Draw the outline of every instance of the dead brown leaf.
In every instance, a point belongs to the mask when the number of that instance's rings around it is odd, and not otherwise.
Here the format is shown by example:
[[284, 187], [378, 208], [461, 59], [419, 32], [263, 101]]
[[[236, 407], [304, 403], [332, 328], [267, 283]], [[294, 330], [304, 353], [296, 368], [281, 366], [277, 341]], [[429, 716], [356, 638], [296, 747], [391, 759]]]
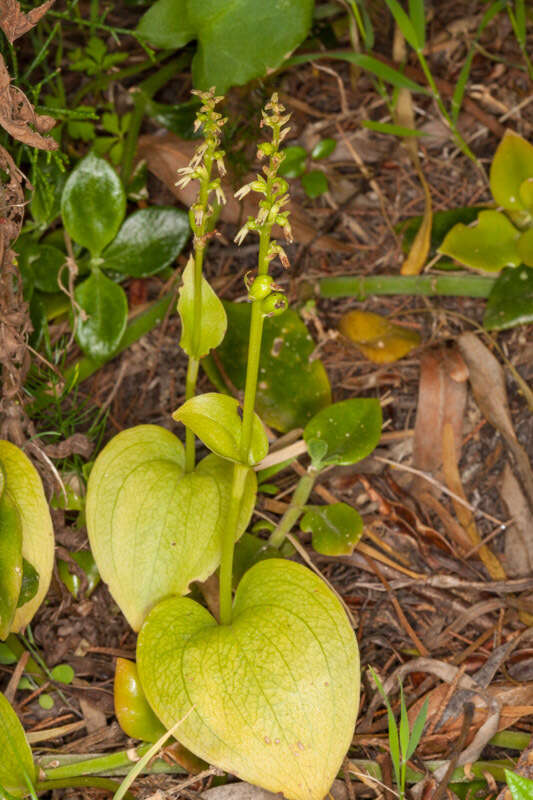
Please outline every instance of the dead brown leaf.
[[0, 27], [8, 39], [11, 43], [16, 39], [33, 28], [47, 11], [53, 4], [56, 0], [48, 0], [40, 6], [30, 10], [27, 14], [23, 13], [17, 0], [1, 0], [0, 5]]
[[[197, 146], [195, 142], [182, 140], [174, 134], [168, 133], [162, 136], [146, 135], [139, 138], [137, 152], [139, 158], [145, 160], [149, 171], [162, 181], [185, 206], [190, 207], [196, 199], [197, 189], [196, 183], [192, 182], [183, 188], [175, 186], [178, 179], [177, 171], [188, 165]], [[352, 252], [352, 245], [347, 245], [328, 235], [319, 236], [315, 239], [316, 229], [306, 218], [305, 213], [294, 202], [289, 205], [291, 216], [291, 225], [295, 241], [302, 244], [312, 243], [311, 246], [321, 250], [339, 252]], [[223, 221], [238, 224], [249, 215], [256, 215], [257, 205], [251, 194], [247, 195], [241, 204], [233, 197], [233, 188], [228, 180], [222, 179], [222, 186], [227, 202], [222, 208], [220, 216]], [[274, 236], [284, 238], [283, 232], [279, 229], [274, 229]], [[254, 174], [243, 178], [243, 184], [255, 178]]]
[[53, 138], [44, 136], [55, 124], [55, 120], [48, 116], [36, 114], [32, 105], [24, 94], [19, 88], [12, 85], [10, 77], [2, 57], [0, 55], [0, 124], [13, 138], [30, 146], [46, 150], [54, 150], [58, 148], [58, 144]]
[[508, 464], [506, 464], [503, 473], [503, 478], [500, 491], [501, 496], [513, 521], [507, 528], [505, 539], [505, 553], [507, 572], [512, 577], [518, 577], [533, 574], [533, 537], [531, 533], [531, 514], [528, 504], [520, 486]]
[[88, 459], [93, 451], [93, 445], [86, 435], [77, 432], [60, 443], [47, 445], [43, 449], [47, 456], [51, 458], [58, 459], [66, 458], [74, 454], [80, 455]]

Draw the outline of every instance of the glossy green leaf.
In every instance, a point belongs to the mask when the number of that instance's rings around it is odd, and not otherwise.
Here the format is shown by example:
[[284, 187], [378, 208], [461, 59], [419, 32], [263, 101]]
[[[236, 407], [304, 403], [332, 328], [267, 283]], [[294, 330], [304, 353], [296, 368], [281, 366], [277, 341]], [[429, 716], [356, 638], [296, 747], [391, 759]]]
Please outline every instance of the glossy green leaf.
[[[142, 425], [122, 432], [105, 447], [97, 458], [89, 477], [86, 510], [88, 532], [92, 551], [102, 578], [130, 624], [136, 631], [140, 628], [149, 610], [165, 596], [187, 592], [192, 581], [206, 579], [219, 565], [222, 533], [227, 516], [232, 476], [231, 465], [211, 455], [200, 463], [194, 472], [184, 474], [184, 455], [182, 443], [165, 429], [150, 425]], [[255, 500], [256, 478], [250, 469], [237, 534], [242, 534], [250, 518]]]
[[497, 272], [506, 266], [515, 266], [520, 263], [520, 256], [518, 252], [517, 243], [520, 233], [503, 213], [497, 211], [490, 210], [480, 212], [477, 224], [473, 227], [467, 227], [462, 224], [455, 225], [446, 236], [440, 248], [440, 252], [453, 258], [467, 266], [489, 272]]
[[17, 508], [8, 493], [4, 492], [0, 500], [0, 639], [5, 640], [10, 633], [16, 610], [22, 582], [22, 522]]
[[184, 719], [175, 736], [196, 755], [239, 778], [294, 800], [324, 800], [351, 742], [359, 700], [359, 660], [355, 637], [341, 604], [321, 579], [301, 565], [277, 558], [256, 563], [242, 578], [235, 597], [232, 624], [219, 627], [206, 609], [187, 598], [169, 598], [154, 608], [143, 627], [138, 640], [137, 661], [139, 675], [149, 703], [167, 728]]
[[245, 532], [235, 544], [233, 568], [233, 582], [236, 587], [243, 576], [252, 566], [260, 561], [271, 558], [279, 558], [281, 552], [276, 548], [270, 547], [267, 541], [249, 533]]
[[304, 174], [301, 179], [302, 186], [306, 194], [310, 199], [314, 199], [324, 194], [329, 188], [327, 179], [324, 173], [319, 170], [313, 170]]
[[533, 267], [533, 227], [530, 228], [521, 234], [517, 242], [517, 249], [522, 262], [528, 266]]
[[65, 228], [73, 240], [89, 250], [93, 256], [98, 256], [107, 244], [114, 239], [124, 218], [126, 206], [125, 192], [119, 177], [110, 165], [102, 158], [90, 153], [76, 167], [68, 177], [61, 198], [61, 211]]
[[75, 673], [73, 668], [68, 664], [58, 664], [52, 668], [51, 673], [50, 673], [53, 679], [58, 682], [66, 685], [70, 685], [74, 679]]
[[180, 341], [180, 346], [189, 357], [199, 359], [207, 355], [211, 349], [218, 347], [221, 343], [226, 332], [227, 324], [227, 319], [223, 304], [204, 277], [202, 275], [201, 286], [201, 317], [198, 322], [199, 330], [198, 340], [195, 342], [194, 331], [194, 260], [190, 258], [184, 270], [182, 277], [183, 283], [181, 288], [177, 307], [182, 323], [182, 333]]
[[81, 579], [76, 573], [70, 570], [68, 562], [62, 559], [57, 559], [57, 568], [59, 577], [65, 586], [75, 599], [77, 599], [81, 588]]
[[98, 270], [75, 288], [75, 300], [88, 317], [84, 319], [78, 318], [76, 326], [76, 340], [84, 352], [92, 358], [98, 361], [106, 361], [116, 350], [127, 326], [128, 304], [124, 290]]
[[[331, 389], [325, 368], [320, 359], [311, 359], [315, 345], [305, 325], [297, 313], [289, 309], [280, 316], [265, 319], [263, 333], [259, 378], [256, 401], [256, 411], [268, 426], [284, 432], [303, 426], [318, 411], [331, 402]], [[223, 342], [217, 350], [217, 359], [222, 365], [225, 374], [238, 390], [244, 391], [251, 308], [249, 303], [223, 303], [228, 317], [228, 330]], [[209, 358], [201, 362], [210, 378], [223, 392], [225, 387], [224, 381], [213, 360]]]
[[284, 0], [275, 0], [259, 6], [251, 0], [236, 0], [232, 3], [221, 0], [158, 0], [141, 20], [138, 29], [152, 44], [161, 47], [176, 49], [193, 39], [198, 39], [198, 49], [191, 65], [195, 87], [206, 89], [214, 85], [219, 93], [224, 93], [231, 85], [242, 85], [254, 78], [262, 76], [281, 65], [288, 54], [303, 41], [311, 25], [313, 4], [312, 0], [292, 0], [289, 14]]
[[17, 603], [17, 608], [22, 606], [34, 598], [38, 590], [39, 584], [39, 574], [35, 568], [24, 558], [22, 560], [22, 579], [20, 591]]
[[194, 126], [197, 112], [200, 107], [197, 98], [180, 104], [174, 105], [160, 103], [149, 99], [146, 104], [146, 113], [154, 122], [179, 136], [180, 138], [188, 140], [194, 139], [198, 137], [198, 132], [194, 130]]
[[84, 573], [87, 581], [87, 585], [85, 593], [86, 598], [90, 596], [100, 581], [100, 575], [92, 553], [87, 550], [82, 550], [71, 553], [72, 558]]
[[147, 39], [152, 45], [159, 48], [176, 50], [183, 46], [196, 37], [196, 31], [188, 19], [188, 0], [157, 0], [143, 16], [137, 28], [137, 32]]
[[286, 178], [295, 178], [299, 177], [304, 173], [306, 161], [308, 156], [307, 152], [303, 147], [297, 146], [290, 146], [283, 150], [284, 159], [281, 164], [278, 171], [280, 175]]
[[335, 150], [337, 145], [337, 140], [330, 138], [326, 138], [318, 141], [314, 147], [311, 152], [311, 158], [315, 160], [321, 160], [329, 157]]
[[[468, 225], [476, 220], [480, 211], [486, 210], [481, 206], [473, 206], [471, 207], [462, 207], [445, 211], [437, 211], [433, 213], [429, 256], [435, 256], [446, 235], [456, 224], [461, 223]], [[405, 254], [409, 252], [422, 223], [423, 215], [418, 215], [399, 224], [396, 229], [403, 234], [402, 249]]]
[[16, 243], [15, 248], [17, 252], [19, 265], [22, 270], [28, 270], [32, 273], [34, 286], [41, 291], [51, 293], [59, 291], [58, 276], [60, 270], [66, 262], [66, 255], [59, 249], [50, 245], [38, 243], [37, 241], [22, 237]]
[[494, 155], [490, 171], [490, 187], [496, 203], [509, 210], [520, 211], [526, 208], [520, 194], [520, 188], [524, 181], [533, 177], [533, 145], [511, 130], [507, 130]]
[[525, 180], [523, 182], [520, 186], [519, 191], [519, 196], [521, 201], [525, 207], [529, 212], [533, 212], [533, 175]]
[[19, 514], [22, 526], [22, 556], [35, 568], [39, 575], [39, 583], [37, 591], [33, 598], [17, 609], [10, 631], [17, 633], [30, 622], [45, 596], [49, 587], [53, 569], [54, 541], [52, 522], [40, 477], [30, 460], [19, 448], [7, 441], [0, 441], [0, 462], [5, 478], [5, 488], [2, 499], [6, 496], [13, 502]]
[[2, 755], [0, 762], [0, 787], [16, 797], [21, 797], [28, 794], [28, 782], [35, 783], [35, 768], [33, 762], [31, 750], [27, 742], [24, 730], [17, 716], [4, 695], [0, 693], [0, 751]]
[[166, 730], [154, 713], [149, 705], [139, 680], [136, 663], [122, 658], [117, 658], [115, 671], [114, 688], [114, 702], [115, 714], [120, 726], [127, 736], [149, 742], [155, 742], [164, 734]]
[[495, 284], [488, 299], [482, 325], [488, 330], [499, 330], [533, 322], [533, 268], [521, 266], [516, 268], [508, 268], [504, 269]]
[[306, 506], [306, 511], [299, 524], [302, 531], [312, 533], [312, 547], [319, 553], [332, 556], [345, 555], [351, 555], [363, 532], [363, 521], [358, 512], [351, 506], [345, 503], [336, 503], [325, 506]]
[[506, 769], [505, 772], [506, 781], [511, 793], [512, 800], [530, 800], [533, 796], [533, 780], [517, 774]]
[[57, 218], [60, 212], [60, 201], [63, 188], [67, 178], [67, 172], [65, 168], [60, 166], [57, 159], [53, 158], [49, 159], [50, 154], [40, 151], [37, 155], [34, 172], [31, 179], [34, 186], [29, 207], [34, 221], [42, 228], [46, 227]]
[[321, 440], [327, 443], [327, 453], [322, 460], [322, 465], [346, 465], [356, 463], [370, 454], [378, 444], [381, 436], [382, 416], [379, 401], [374, 399], [356, 398], [336, 403], [324, 409], [314, 416], [306, 426], [303, 435], [306, 444], [315, 439]]
[[[205, 393], [194, 397], [187, 401], [172, 414], [173, 418], [188, 427], [214, 453], [225, 459], [241, 463], [240, 447], [242, 424], [242, 409], [236, 399], [220, 393]], [[258, 464], [268, 453], [268, 441], [259, 417], [255, 414], [252, 429], [252, 437], [248, 460], [249, 465]]]
[[104, 261], [103, 268], [138, 278], [155, 274], [172, 263], [183, 248], [189, 236], [190, 230], [187, 212], [173, 207], [152, 207], [137, 211], [127, 217], [115, 238], [102, 255]]

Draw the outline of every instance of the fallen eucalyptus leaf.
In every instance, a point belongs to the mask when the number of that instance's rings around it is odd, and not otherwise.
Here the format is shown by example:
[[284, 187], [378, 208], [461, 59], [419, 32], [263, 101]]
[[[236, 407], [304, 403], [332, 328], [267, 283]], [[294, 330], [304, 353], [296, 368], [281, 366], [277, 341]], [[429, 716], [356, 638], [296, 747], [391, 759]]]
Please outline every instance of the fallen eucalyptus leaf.
[[420, 345], [420, 335], [414, 330], [398, 325], [375, 313], [355, 310], [348, 312], [342, 317], [339, 323], [339, 331], [356, 345], [367, 358], [375, 363], [390, 363], [400, 359]]
[[169, 598], [153, 609], [140, 632], [137, 651], [139, 675], [149, 703], [168, 729], [180, 719], [184, 720], [175, 734], [184, 745], [211, 764], [270, 791], [283, 793], [288, 800], [323, 800], [331, 786], [352, 739], [359, 698], [359, 660], [355, 637], [341, 604], [321, 579], [300, 565], [279, 558], [259, 562], [245, 574], [236, 592], [232, 624], [220, 626], [205, 608], [186, 598]]
[[[289, 309], [280, 316], [265, 319], [261, 349], [260, 369], [256, 400], [256, 412], [267, 425], [283, 432], [305, 425], [313, 414], [331, 403], [331, 389], [323, 363], [318, 359], [311, 359], [315, 345], [305, 325], [297, 313]], [[215, 356], [203, 360], [202, 365], [210, 378], [221, 391], [228, 391], [223, 375], [240, 391], [244, 390], [251, 309], [251, 304], [224, 302], [228, 323], [228, 331]], [[222, 371], [216, 366], [220, 362]]]
[[533, 322], [533, 268], [525, 266], [520, 266], [516, 268], [507, 268], [503, 269], [494, 286], [489, 296], [483, 320], [483, 326], [488, 330], [498, 330], [507, 329], [519, 325]]
[[504, 468], [500, 491], [500, 495], [506, 506], [512, 521], [507, 527], [505, 534], [505, 554], [507, 573], [512, 577], [518, 577], [533, 574], [533, 538], [531, 534], [531, 510], [517, 480], [508, 463]]
[[312, 533], [312, 545], [315, 551], [324, 555], [334, 556], [345, 555], [351, 555], [363, 532], [363, 522], [361, 516], [352, 506], [342, 502], [323, 506], [306, 506], [304, 514], [299, 524], [302, 531]]
[[333, 404], [317, 413], [304, 428], [303, 437], [308, 447], [313, 440], [320, 440], [326, 443], [327, 447], [320, 459], [320, 466], [333, 465], [348, 465], [358, 462], [370, 454], [377, 446], [381, 437], [382, 415], [379, 400], [367, 398], [354, 398]]
[[[182, 274], [183, 283], [179, 295], [177, 307], [182, 323], [182, 333], [180, 341], [180, 346], [190, 358], [200, 359], [207, 355], [211, 349], [218, 347], [224, 338], [227, 327], [227, 319], [223, 304], [204, 277], [201, 278], [201, 323], [194, 324], [194, 260], [190, 258]], [[198, 341], [195, 341], [194, 332], [199, 331]]]
[[0, 787], [4, 790], [17, 797], [22, 797], [28, 794], [28, 782], [35, 783], [35, 770], [31, 750], [26, 739], [24, 730], [17, 716], [4, 695], [0, 693], [0, 750], [2, 757], [0, 761]]

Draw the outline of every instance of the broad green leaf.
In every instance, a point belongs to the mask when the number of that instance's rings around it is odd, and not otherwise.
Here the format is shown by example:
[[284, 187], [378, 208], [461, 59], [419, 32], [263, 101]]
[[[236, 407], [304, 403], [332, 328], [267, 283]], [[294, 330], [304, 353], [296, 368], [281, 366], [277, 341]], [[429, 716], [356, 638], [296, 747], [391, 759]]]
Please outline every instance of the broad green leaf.
[[282, 152], [285, 157], [280, 166], [278, 171], [281, 176], [288, 178], [295, 178], [299, 177], [304, 173], [306, 161], [308, 156], [307, 152], [303, 147], [297, 146], [286, 147]]
[[84, 352], [92, 358], [98, 361], [106, 361], [116, 350], [127, 326], [128, 304], [124, 290], [98, 270], [75, 288], [75, 300], [87, 315], [87, 319], [78, 318], [76, 326], [76, 340]]
[[137, 28], [137, 32], [147, 39], [150, 43], [156, 47], [175, 50], [180, 48], [196, 37], [196, 31], [189, 21], [187, 7], [187, 0], [157, 0], [143, 16]]
[[[470, 207], [462, 207], [445, 211], [437, 211], [433, 213], [430, 243], [430, 250], [429, 255], [434, 256], [442, 243], [446, 235], [456, 224], [461, 223], [468, 225], [476, 220], [480, 211], [486, 210], [481, 206], [474, 206]], [[396, 229], [403, 234], [402, 248], [405, 253], [408, 253], [422, 223], [423, 215], [418, 215], [407, 220], [399, 224]]]
[[512, 772], [506, 769], [505, 774], [507, 784], [511, 792], [512, 800], [530, 800], [533, 796], [533, 780], [527, 778]]
[[330, 156], [335, 150], [337, 145], [337, 140], [330, 138], [320, 139], [314, 147], [311, 152], [311, 158], [315, 160], [321, 160], [326, 158]]
[[321, 579], [302, 566], [282, 559], [269, 559], [256, 564], [245, 574], [236, 592], [232, 624], [220, 627], [205, 608], [186, 598], [169, 598], [152, 610], [138, 638], [137, 663], [140, 678], [149, 703], [167, 728], [184, 719], [175, 736], [191, 751], [212, 764], [251, 783], [294, 800], [324, 800], [350, 745], [358, 708], [360, 679], [357, 642], [341, 604]]
[[34, 186], [29, 207], [34, 221], [42, 228], [47, 227], [60, 214], [60, 200], [62, 191], [67, 178], [66, 170], [60, 166], [57, 159], [53, 158], [49, 160], [49, 154], [40, 151], [37, 155], [35, 166], [31, 179]]
[[[195, 471], [185, 475], [183, 447], [179, 440], [163, 428], [147, 425], [126, 430], [111, 440], [98, 457], [89, 477], [86, 508], [88, 532], [92, 551], [103, 580], [134, 630], [139, 630], [149, 610], [162, 599], [172, 594], [186, 594], [192, 581], [206, 579], [219, 565], [222, 533], [227, 516], [232, 477], [231, 465], [214, 456], [209, 456], [200, 463]], [[253, 510], [256, 488], [255, 474], [249, 470], [237, 535], [244, 531]]]
[[327, 451], [321, 465], [346, 465], [356, 463], [370, 454], [378, 444], [381, 436], [382, 416], [379, 400], [364, 398], [354, 398], [333, 404], [316, 414], [305, 427], [303, 437], [306, 442], [315, 439], [321, 439], [327, 443]]
[[517, 249], [522, 262], [531, 268], [533, 265], [533, 227], [530, 227], [528, 230], [521, 234], [517, 242]]
[[533, 145], [511, 130], [507, 130], [494, 155], [490, 171], [490, 186], [495, 201], [505, 209], [517, 211], [524, 210], [525, 206], [520, 194], [520, 188], [524, 181], [533, 177]]
[[124, 218], [126, 206], [125, 192], [119, 177], [110, 165], [102, 158], [91, 153], [82, 159], [67, 179], [61, 198], [61, 210], [64, 226], [73, 240], [90, 251], [93, 256], [99, 256], [105, 246], [114, 239]]
[[[178, 409], [172, 415], [175, 420], [181, 422], [192, 431], [212, 452], [225, 459], [242, 464], [240, 449], [242, 425], [242, 409], [236, 399], [220, 393], [204, 393], [188, 400]], [[253, 465], [259, 463], [268, 453], [268, 441], [259, 417], [254, 414], [248, 464]]]
[[18, 596], [17, 607], [20, 607], [34, 598], [38, 590], [39, 582], [39, 575], [37, 571], [24, 557], [22, 560], [22, 579], [19, 597]]
[[192, 61], [193, 82], [197, 88], [206, 89], [214, 85], [219, 93], [224, 93], [231, 86], [244, 84], [255, 78], [261, 77], [278, 68], [292, 51], [302, 43], [309, 31], [312, 20], [313, 0], [293, 0], [288, 7], [285, 0], [271, 0], [267, 3], [258, 3], [253, 0], [234, 0], [230, 3], [225, 0], [187, 0], [187, 18], [198, 37], [198, 50]]
[[314, 199], [327, 192], [329, 187], [327, 179], [324, 173], [319, 170], [313, 170], [304, 174], [301, 179], [302, 186], [306, 194], [310, 199]]
[[529, 212], [533, 212], [533, 175], [522, 182], [519, 189], [519, 196], [521, 201], [526, 208]]
[[505, 268], [498, 278], [489, 296], [483, 320], [483, 326], [488, 330], [499, 330], [533, 322], [533, 268], [522, 266], [515, 268]]
[[[283, 432], [304, 426], [311, 416], [331, 402], [331, 390], [324, 364], [318, 359], [311, 360], [315, 345], [305, 325], [297, 313], [289, 309], [280, 316], [265, 319], [262, 340], [259, 379], [256, 400], [256, 412], [267, 425]], [[228, 330], [223, 342], [217, 350], [217, 356], [227, 377], [238, 390], [243, 391], [245, 383], [251, 304], [223, 302], [228, 318]], [[226, 390], [224, 380], [215, 363], [210, 357], [201, 362], [209, 377], [220, 390]]]
[[420, 345], [421, 340], [420, 335], [417, 331], [391, 322], [386, 318], [372, 312], [355, 311], [345, 313], [339, 323], [339, 331], [354, 343], [357, 347], [367, 358], [375, 363], [390, 363], [398, 360]]
[[4, 492], [0, 500], [0, 639], [5, 640], [10, 632], [16, 611], [22, 583], [22, 524], [19, 512], [8, 493]]
[[477, 224], [473, 227], [467, 227], [460, 223], [450, 230], [439, 249], [443, 253], [472, 268], [490, 272], [497, 272], [506, 266], [515, 266], [520, 263], [520, 256], [518, 252], [517, 243], [520, 233], [503, 213], [492, 210], [480, 212]]
[[34, 240], [20, 238], [17, 242], [15, 248], [18, 254], [19, 267], [23, 270], [28, 270], [32, 273], [34, 286], [41, 291], [51, 293], [57, 292], [59, 288], [58, 279], [59, 272], [66, 261], [66, 255], [59, 249], [50, 245], [42, 244]]
[[30, 622], [43, 600], [48, 590], [53, 570], [54, 540], [52, 523], [41, 480], [37, 471], [29, 459], [19, 448], [7, 441], [0, 441], [0, 462], [5, 478], [5, 489], [3, 497], [7, 496], [16, 507], [22, 524], [22, 556], [32, 565], [39, 575], [39, 584], [36, 594], [27, 602], [17, 609], [10, 631], [17, 633]]
[[194, 129], [196, 114], [199, 108], [198, 100], [196, 98], [181, 104], [173, 105], [160, 103], [149, 99], [146, 104], [146, 115], [157, 123], [173, 133], [177, 134], [180, 138], [190, 140], [198, 137], [198, 133]]
[[155, 742], [165, 733], [165, 729], [152, 710], [147, 701], [138, 677], [137, 668], [134, 662], [121, 658], [117, 658], [115, 671], [114, 688], [114, 702], [115, 714], [120, 726], [127, 736], [149, 742]]
[[149, 276], [158, 272], [172, 263], [183, 248], [189, 236], [190, 230], [187, 212], [173, 207], [152, 207], [137, 211], [127, 217], [115, 238], [102, 255], [104, 262], [102, 267], [136, 278]]
[[363, 522], [361, 516], [352, 506], [342, 502], [324, 506], [306, 506], [306, 511], [299, 524], [302, 531], [312, 533], [312, 545], [315, 551], [324, 555], [336, 556], [341, 555], [351, 555], [363, 532]]
[[235, 586], [239, 583], [244, 574], [255, 564], [262, 560], [273, 558], [279, 558], [280, 554], [279, 550], [268, 545], [268, 542], [253, 535], [245, 532], [235, 544], [233, 570], [233, 582]]
[[35, 769], [30, 748], [26, 739], [24, 730], [17, 716], [4, 695], [0, 693], [0, 751], [2, 755], [0, 762], [0, 787], [18, 798], [28, 794], [28, 781], [35, 783]]
[[184, 270], [182, 277], [183, 283], [181, 288], [177, 307], [182, 323], [182, 333], [180, 341], [180, 346], [189, 357], [199, 359], [207, 355], [210, 350], [220, 345], [226, 332], [227, 324], [227, 319], [223, 304], [204, 277], [201, 280], [201, 318], [197, 322], [199, 330], [198, 342], [195, 342], [194, 309], [194, 260], [190, 258]]

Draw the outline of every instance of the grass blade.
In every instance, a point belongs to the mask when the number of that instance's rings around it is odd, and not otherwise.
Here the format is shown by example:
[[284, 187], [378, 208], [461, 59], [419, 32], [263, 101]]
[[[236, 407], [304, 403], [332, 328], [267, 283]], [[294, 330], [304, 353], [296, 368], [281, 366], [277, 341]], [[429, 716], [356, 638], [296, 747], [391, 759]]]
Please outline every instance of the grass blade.
[[421, 709], [414, 722], [410, 737], [409, 746], [405, 757], [407, 761], [413, 754], [420, 740], [423, 732], [427, 717], [428, 707], [428, 699], [427, 697]]
[[409, 16], [418, 40], [420, 49], [423, 49], [425, 45], [425, 15], [424, 0], [409, 0]]
[[361, 123], [363, 127], [382, 133], [403, 137], [423, 137], [428, 135], [428, 133], [392, 123], [382, 123], [371, 120], [363, 120]]
[[421, 50], [423, 46], [420, 42], [418, 38], [417, 32], [410, 19], [397, 0], [386, 0], [387, 5], [405, 39], [411, 46], [417, 52]]

